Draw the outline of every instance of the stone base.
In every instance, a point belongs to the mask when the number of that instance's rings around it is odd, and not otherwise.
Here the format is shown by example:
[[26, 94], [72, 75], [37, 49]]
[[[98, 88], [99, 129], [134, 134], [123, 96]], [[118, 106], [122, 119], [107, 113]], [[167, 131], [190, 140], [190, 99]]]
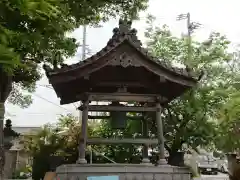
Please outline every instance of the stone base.
[[175, 180], [190, 180], [191, 176], [190, 172], [187, 168], [183, 167], [167, 166], [158, 166], [142, 164], [70, 164], [68, 165], [62, 165], [58, 167], [56, 171], [57, 175], [60, 180], [86, 180], [90, 176], [102, 176], [115, 175], [119, 176], [119, 180]]
[[167, 159], [159, 159], [158, 161], [158, 165], [161, 165], [159, 166], [164, 165], [168, 165], [167, 161], [165, 160]]
[[87, 164], [87, 160], [85, 159], [79, 159], [75, 162], [78, 164]]
[[148, 158], [143, 158], [142, 160], [142, 164], [146, 164], [151, 165], [152, 164]]

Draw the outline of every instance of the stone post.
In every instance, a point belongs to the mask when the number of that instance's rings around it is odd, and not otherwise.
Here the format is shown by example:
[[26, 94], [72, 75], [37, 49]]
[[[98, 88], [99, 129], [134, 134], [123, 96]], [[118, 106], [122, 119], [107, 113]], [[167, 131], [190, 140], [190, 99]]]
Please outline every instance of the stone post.
[[162, 108], [159, 101], [158, 103], [157, 101], [156, 106], [156, 116], [157, 130], [157, 134], [159, 149], [159, 159], [158, 164], [161, 165], [166, 165], [167, 163], [166, 159], [165, 158], [165, 152], [164, 143], [163, 128], [163, 124], [161, 116]]
[[79, 142], [79, 157], [77, 161], [77, 163], [82, 164], [86, 164], [87, 162], [87, 160], [85, 158], [86, 142], [87, 138], [88, 119], [88, 110], [89, 100], [86, 100], [82, 101], [82, 106], [80, 110], [82, 110], [82, 117], [81, 132], [81, 136]]

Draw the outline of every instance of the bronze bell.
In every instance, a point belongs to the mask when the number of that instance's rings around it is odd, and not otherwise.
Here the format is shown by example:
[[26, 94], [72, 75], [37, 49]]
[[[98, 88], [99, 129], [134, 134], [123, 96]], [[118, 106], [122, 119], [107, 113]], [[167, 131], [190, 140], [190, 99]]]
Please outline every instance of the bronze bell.
[[[118, 111], [113, 111], [109, 113], [111, 114], [110, 115], [111, 119], [110, 117], [111, 128], [114, 129], [125, 129], [127, 124], [127, 119], [126, 112]], [[112, 104], [110, 105], [115, 106], [124, 106], [122, 105], [118, 102], [112, 102]]]

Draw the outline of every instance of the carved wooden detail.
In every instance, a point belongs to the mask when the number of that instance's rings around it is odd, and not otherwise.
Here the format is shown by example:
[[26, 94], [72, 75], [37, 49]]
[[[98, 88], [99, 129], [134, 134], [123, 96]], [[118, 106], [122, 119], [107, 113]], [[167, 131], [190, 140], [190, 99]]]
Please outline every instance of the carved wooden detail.
[[127, 87], [123, 85], [121, 85], [117, 90], [118, 93], [127, 93]]
[[132, 55], [127, 54], [129, 53], [123, 52], [122, 54], [118, 55], [116, 55], [113, 59], [109, 64], [109, 65], [116, 66], [121, 66], [125, 68], [129, 66], [139, 67], [142, 65], [135, 59], [137, 58]]

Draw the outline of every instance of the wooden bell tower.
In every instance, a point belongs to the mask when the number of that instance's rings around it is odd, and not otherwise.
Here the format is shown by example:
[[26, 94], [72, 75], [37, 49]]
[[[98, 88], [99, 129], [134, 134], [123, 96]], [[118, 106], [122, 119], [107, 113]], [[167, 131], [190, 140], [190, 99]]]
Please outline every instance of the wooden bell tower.
[[[52, 69], [50, 67], [44, 66], [48, 78], [60, 100], [61, 104], [65, 104], [82, 101], [82, 106], [78, 109], [82, 111], [82, 127], [81, 131], [82, 135], [80, 140], [79, 151], [79, 158], [77, 162], [81, 164], [88, 163], [85, 159], [85, 149], [87, 144], [94, 144], [133, 143], [145, 146], [143, 163], [148, 163], [149, 161], [146, 154], [148, 145], [155, 144], [159, 144], [159, 165], [164, 165], [167, 163], [164, 155], [164, 143], [163, 124], [161, 114], [164, 106], [172, 100], [184, 93], [184, 92], [197, 84], [197, 78], [193, 77], [192, 73], [184, 69], [176, 68], [168, 66], [165, 62], [154, 57], [143, 47], [141, 41], [136, 37], [137, 29], [131, 29], [131, 22], [126, 22], [120, 19], [119, 27], [114, 29], [112, 38], [108, 42], [106, 46], [96, 54], [89, 58], [81, 62], [71, 65], [66, 65]], [[124, 128], [127, 112], [137, 112], [141, 113], [150, 112], [155, 112], [158, 133], [156, 139], [146, 139], [147, 133], [145, 128], [145, 137], [141, 139], [105, 139], [94, 137], [87, 138], [87, 122], [89, 118], [110, 118], [119, 122], [111, 124], [116, 128]], [[89, 116], [87, 112], [110, 112], [110, 116], [106, 117], [97, 117]], [[90, 101], [108, 101], [113, 103], [110, 105], [91, 105]], [[143, 105], [133, 106], [129, 106], [120, 102], [138, 102]]]

